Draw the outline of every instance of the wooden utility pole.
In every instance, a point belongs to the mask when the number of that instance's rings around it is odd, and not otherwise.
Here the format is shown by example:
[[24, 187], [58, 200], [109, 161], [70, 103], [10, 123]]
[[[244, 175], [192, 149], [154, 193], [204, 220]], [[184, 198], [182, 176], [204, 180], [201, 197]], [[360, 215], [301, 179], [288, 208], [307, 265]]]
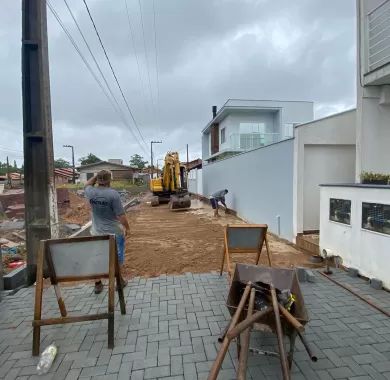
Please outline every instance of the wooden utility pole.
[[51, 111], [48, 50], [46, 0], [22, 0], [22, 81], [23, 115], [24, 159], [25, 211], [27, 257], [27, 283], [31, 284], [35, 281], [36, 273], [36, 259], [40, 240], [58, 236], [58, 218], [55, 186]]

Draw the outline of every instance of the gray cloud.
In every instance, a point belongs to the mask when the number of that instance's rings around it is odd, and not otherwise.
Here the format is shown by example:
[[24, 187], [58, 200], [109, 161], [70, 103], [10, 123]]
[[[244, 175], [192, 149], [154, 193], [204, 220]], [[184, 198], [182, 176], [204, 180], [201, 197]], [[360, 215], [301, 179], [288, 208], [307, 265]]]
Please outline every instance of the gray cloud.
[[[156, 148], [156, 155], [162, 155], [169, 149], [177, 149], [184, 154], [186, 142], [190, 145], [190, 156], [195, 159], [200, 151], [200, 132], [210, 118], [212, 105], [221, 105], [229, 98], [282, 99], [314, 100], [317, 118], [355, 105], [355, 0], [318, 0], [282, 1], [260, 0], [184, 0], [155, 0], [156, 11], [159, 83], [159, 101], [157, 106], [157, 97], [153, 26], [152, 0], [142, 0], [143, 17], [154, 108], [151, 103], [138, 4], [138, 0], [128, 0], [131, 20], [135, 31], [135, 51], [131, 42], [124, 1], [90, 0], [89, 5], [131, 107], [147, 142], [151, 139], [161, 139], [165, 142]], [[142, 153], [128, 129], [121, 121], [49, 12], [49, 41], [54, 140], [56, 156], [66, 156], [70, 153], [61, 147], [65, 143], [75, 145], [78, 158], [91, 151], [103, 158], [120, 157], [127, 160], [133, 153]], [[0, 62], [2, 69], [0, 73], [0, 125], [7, 138], [1, 145], [21, 151], [22, 132], [20, 54], [21, 24], [20, 3], [13, 0], [2, 0], [3, 11], [0, 15]], [[81, 1], [68, 0], [122, 107], [124, 113], [128, 116]], [[51, 0], [54, 6], [94, 67], [63, 1]], [[141, 82], [139, 75], [135, 52], [141, 66]], [[6, 154], [4, 148], [0, 153], [0, 158]]]

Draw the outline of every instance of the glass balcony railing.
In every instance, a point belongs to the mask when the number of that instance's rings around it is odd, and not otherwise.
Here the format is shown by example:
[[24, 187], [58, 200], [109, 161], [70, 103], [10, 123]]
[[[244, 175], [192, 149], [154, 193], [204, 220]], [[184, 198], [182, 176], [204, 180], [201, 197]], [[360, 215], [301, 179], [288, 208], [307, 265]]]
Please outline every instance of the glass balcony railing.
[[245, 151], [254, 149], [274, 143], [280, 141], [280, 133], [247, 133], [241, 134], [237, 133], [230, 136], [230, 149], [240, 151]]

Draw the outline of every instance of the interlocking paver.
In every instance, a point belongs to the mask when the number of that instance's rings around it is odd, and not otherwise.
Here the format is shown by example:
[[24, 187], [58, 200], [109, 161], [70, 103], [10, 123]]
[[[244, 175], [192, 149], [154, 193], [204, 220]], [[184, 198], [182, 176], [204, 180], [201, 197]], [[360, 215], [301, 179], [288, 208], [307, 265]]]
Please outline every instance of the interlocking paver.
[[[193, 380], [206, 378], [219, 347], [217, 337], [228, 322], [230, 315], [225, 305], [228, 287], [226, 278], [214, 273], [206, 274], [188, 274], [147, 279], [137, 278], [130, 281], [125, 293], [128, 314], [124, 317], [117, 311], [115, 319], [115, 349], [107, 349], [106, 320], [73, 324], [42, 327], [41, 349], [54, 341], [59, 346], [59, 353], [47, 378], [67, 380], [94, 378], [102, 380], [121, 379], [140, 379]], [[319, 359], [316, 363], [310, 361], [301, 343], [297, 342], [292, 373], [292, 380], [307, 379], [331, 380], [341, 378], [360, 379], [390, 379], [390, 319], [344, 290], [316, 274], [316, 282], [301, 284], [311, 321], [306, 327], [305, 335]], [[31, 358], [33, 288], [25, 288], [13, 295], [5, 297], [0, 306], [0, 378], [36, 378], [36, 358]], [[106, 293], [95, 296], [89, 284], [64, 288], [63, 295], [68, 309], [82, 313], [94, 313], [107, 309]], [[247, 379], [281, 379], [280, 365], [277, 358], [259, 356], [250, 354]], [[352, 279], [339, 271], [335, 271], [335, 278], [356, 288], [374, 301], [390, 309], [390, 298], [388, 293], [371, 289], [362, 279]], [[233, 342], [222, 367], [219, 379], [236, 379], [235, 368], [237, 363], [236, 346]], [[253, 332], [250, 346], [277, 351], [276, 336], [264, 333]], [[49, 289], [44, 293], [44, 316], [58, 316], [58, 308], [53, 290]]]

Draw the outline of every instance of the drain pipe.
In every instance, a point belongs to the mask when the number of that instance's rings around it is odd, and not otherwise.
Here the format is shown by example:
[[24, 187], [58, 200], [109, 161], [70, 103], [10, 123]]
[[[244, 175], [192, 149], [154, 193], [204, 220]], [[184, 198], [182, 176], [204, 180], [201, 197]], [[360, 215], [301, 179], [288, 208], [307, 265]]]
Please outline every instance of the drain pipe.
[[390, 312], [386, 310], [375, 304], [367, 298], [359, 294], [353, 290], [350, 286], [343, 284], [326, 274], [326, 273], [320, 271], [317, 273], [319, 273], [330, 281], [348, 291], [354, 295], [361, 300], [365, 302], [374, 308], [388, 317], [390, 317]]
[[336, 256], [334, 252], [332, 250], [327, 248], [328, 249], [323, 249], [322, 252], [325, 259], [326, 267], [325, 271], [324, 272], [325, 274], [330, 275], [333, 273], [330, 269], [329, 264], [329, 259], [330, 257], [334, 257]]
[[280, 236], [281, 232], [280, 216], [281, 215], [277, 215], [276, 217], [277, 221], [277, 226], [278, 236]]

